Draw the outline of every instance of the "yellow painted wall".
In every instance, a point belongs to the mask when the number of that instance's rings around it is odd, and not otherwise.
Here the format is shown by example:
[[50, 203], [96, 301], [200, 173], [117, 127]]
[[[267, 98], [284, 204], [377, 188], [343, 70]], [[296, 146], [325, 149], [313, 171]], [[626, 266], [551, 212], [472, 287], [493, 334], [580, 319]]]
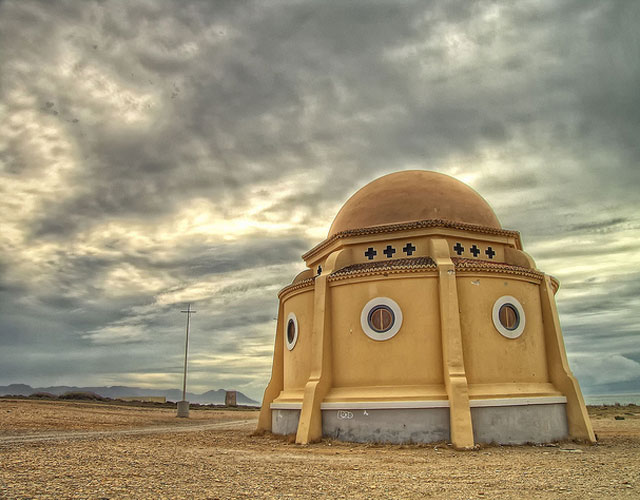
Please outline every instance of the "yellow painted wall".
[[[443, 237], [447, 239], [451, 257], [457, 257], [496, 262], [505, 262], [505, 245], [515, 247], [516, 241], [509, 236], [480, 234], [471, 237], [469, 231], [441, 228], [430, 228], [426, 229], [395, 232], [391, 238], [389, 234], [379, 234], [349, 237], [335, 243], [330, 248], [335, 249], [343, 247], [350, 249], [351, 253], [348, 264], [385, 261], [391, 260], [382, 252], [389, 244], [397, 251], [393, 254], [392, 259], [408, 257], [402, 250], [407, 243], [411, 242], [416, 248], [411, 257], [429, 256], [429, 240], [435, 237], [439, 238]], [[325, 265], [326, 252], [313, 255], [306, 263], [315, 272], [319, 264]], [[464, 252], [459, 256], [452, 248], [459, 241], [464, 248]], [[364, 254], [370, 247], [375, 249], [377, 253], [371, 261]], [[481, 251], [478, 257], [474, 257], [470, 250], [474, 243]], [[485, 253], [489, 245], [496, 253], [491, 260]]]
[[[311, 287], [301, 292], [293, 294], [284, 298], [284, 329], [285, 339], [283, 343], [284, 355], [284, 391], [295, 389], [304, 389], [309, 377], [311, 364], [311, 335], [313, 319], [313, 288]], [[286, 344], [287, 317], [291, 312], [295, 313], [298, 323], [298, 338], [293, 350], [289, 351]]]
[[[433, 276], [388, 277], [376, 276], [369, 281], [337, 282], [330, 287], [331, 299], [333, 362], [333, 387], [443, 384], [442, 354], [437, 289], [437, 278], [434, 272]], [[388, 297], [397, 302], [403, 313], [402, 329], [392, 338], [385, 341], [376, 341], [369, 338], [361, 328], [360, 319], [361, 311], [368, 301], [376, 297]]]
[[[469, 384], [492, 383], [544, 383], [549, 381], [547, 365], [540, 298], [539, 285], [511, 278], [503, 278], [465, 273], [457, 277], [465, 370]], [[513, 296], [522, 304], [526, 319], [525, 328], [521, 336], [515, 339], [508, 339], [501, 335], [493, 325], [492, 312], [495, 301], [505, 295]]]

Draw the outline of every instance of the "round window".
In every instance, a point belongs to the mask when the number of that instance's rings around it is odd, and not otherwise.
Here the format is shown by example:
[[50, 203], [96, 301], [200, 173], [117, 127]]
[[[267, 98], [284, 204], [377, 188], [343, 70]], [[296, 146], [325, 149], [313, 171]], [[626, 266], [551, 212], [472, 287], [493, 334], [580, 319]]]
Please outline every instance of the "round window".
[[381, 341], [390, 339], [398, 332], [402, 324], [402, 313], [397, 303], [391, 299], [384, 297], [378, 297], [369, 301], [362, 310], [361, 317], [361, 326], [365, 334], [373, 340]]
[[492, 317], [495, 328], [504, 336], [511, 339], [515, 339], [523, 333], [525, 324], [525, 316], [523, 308], [520, 302], [515, 298], [511, 296], [503, 296], [496, 301], [493, 308]]
[[499, 312], [499, 320], [502, 326], [511, 331], [515, 330], [519, 324], [519, 315], [517, 309], [511, 304], [505, 304], [500, 307]]
[[295, 324], [294, 322], [291, 318], [288, 323], [287, 330], [287, 343], [292, 344], [295, 338]]
[[288, 350], [292, 350], [297, 342], [298, 336], [298, 323], [295, 314], [292, 312], [288, 314], [285, 333], [286, 337], [286, 343]]
[[377, 332], [386, 332], [393, 326], [394, 320], [394, 315], [392, 310], [388, 306], [382, 305], [377, 305], [369, 312], [368, 319], [368, 325]]

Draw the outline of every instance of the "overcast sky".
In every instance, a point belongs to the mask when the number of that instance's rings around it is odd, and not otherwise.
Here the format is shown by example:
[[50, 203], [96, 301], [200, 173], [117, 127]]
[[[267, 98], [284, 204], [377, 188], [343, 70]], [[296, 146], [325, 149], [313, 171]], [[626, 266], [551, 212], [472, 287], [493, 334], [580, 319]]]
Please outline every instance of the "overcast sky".
[[180, 387], [185, 315], [179, 312], [190, 302], [194, 308], [189, 389], [235, 388], [259, 400], [270, 374], [278, 290], [304, 267], [300, 255], [324, 238], [339, 207], [353, 192], [378, 176], [405, 169], [429, 169], [453, 175], [479, 191], [491, 204], [505, 228], [518, 230], [539, 268], [562, 281], [557, 300], [570, 362], [586, 393], [640, 391], [640, 2], [634, 1], [304, 1], [0, 1], [0, 383]]

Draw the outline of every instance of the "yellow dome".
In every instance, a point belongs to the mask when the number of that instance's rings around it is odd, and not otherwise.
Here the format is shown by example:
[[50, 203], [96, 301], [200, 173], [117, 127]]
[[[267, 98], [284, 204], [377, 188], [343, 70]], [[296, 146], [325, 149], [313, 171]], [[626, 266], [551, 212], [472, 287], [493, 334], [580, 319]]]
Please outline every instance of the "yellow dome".
[[347, 230], [382, 225], [430, 219], [441, 219], [501, 229], [500, 222], [487, 202], [474, 190], [462, 182], [447, 175], [430, 171], [410, 170], [390, 174], [374, 180], [356, 192], [344, 205], [335, 218], [328, 236]]

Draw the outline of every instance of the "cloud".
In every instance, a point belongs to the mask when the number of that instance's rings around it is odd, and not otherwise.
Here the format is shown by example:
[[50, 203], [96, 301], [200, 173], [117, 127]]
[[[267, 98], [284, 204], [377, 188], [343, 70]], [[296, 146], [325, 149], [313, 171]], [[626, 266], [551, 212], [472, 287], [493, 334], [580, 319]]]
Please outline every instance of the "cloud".
[[[355, 190], [382, 174], [409, 168], [431, 169], [453, 175], [474, 187], [492, 205], [504, 227], [520, 230], [526, 247], [541, 269], [562, 279], [558, 300], [569, 346], [581, 352], [610, 338], [625, 357], [639, 329], [633, 315], [635, 287], [623, 275], [638, 267], [640, 152], [639, 52], [635, 24], [640, 9], [635, 3], [567, 2], [316, 2], [159, 1], [138, 3], [10, 0], [0, 3], [0, 116], [0, 260], [0, 343], [33, 362], [0, 371], [0, 379], [19, 377], [26, 382], [45, 373], [35, 353], [59, 352], [46, 373], [61, 378], [73, 355], [100, 347], [100, 373], [115, 380], [135, 367], [159, 372], [158, 358], [179, 365], [171, 335], [181, 328], [178, 309], [191, 299], [207, 316], [207, 335], [228, 340], [205, 344], [250, 365], [239, 338], [254, 338], [262, 367], [272, 342], [276, 291], [303, 267], [298, 257], [324, 237], [337, 210]], [[256, 399], [267, 380], [240, 380]], [[115, 355], [123, 342], [138, 354], [136, 361]], [[201, 375], [205, 391], [216, 380]], [[142, 346], [151, 342], [155, 348], [147, 354]], [[215, 376], [233, 377], [212, 367]]]
[[636, 382], [640, 382], [640, 363], [621, 355], [604, 355], [592, 354], [588, 355], [572, 356], [571, 361], [574, 373], [578, 377], [581, 382], [587, 386], [601, 386], [616, 383], [632, 381]]
[[629, 218], [623, 217], [614, 218], [602, 221], [594, 221], [594, 222], [578, 224], [571, 226], [570, 231], [574, 231], [581, 232], [587, 230], [590, 232], [610, 231], [612, 230], [621, 224], [629, 222]]

